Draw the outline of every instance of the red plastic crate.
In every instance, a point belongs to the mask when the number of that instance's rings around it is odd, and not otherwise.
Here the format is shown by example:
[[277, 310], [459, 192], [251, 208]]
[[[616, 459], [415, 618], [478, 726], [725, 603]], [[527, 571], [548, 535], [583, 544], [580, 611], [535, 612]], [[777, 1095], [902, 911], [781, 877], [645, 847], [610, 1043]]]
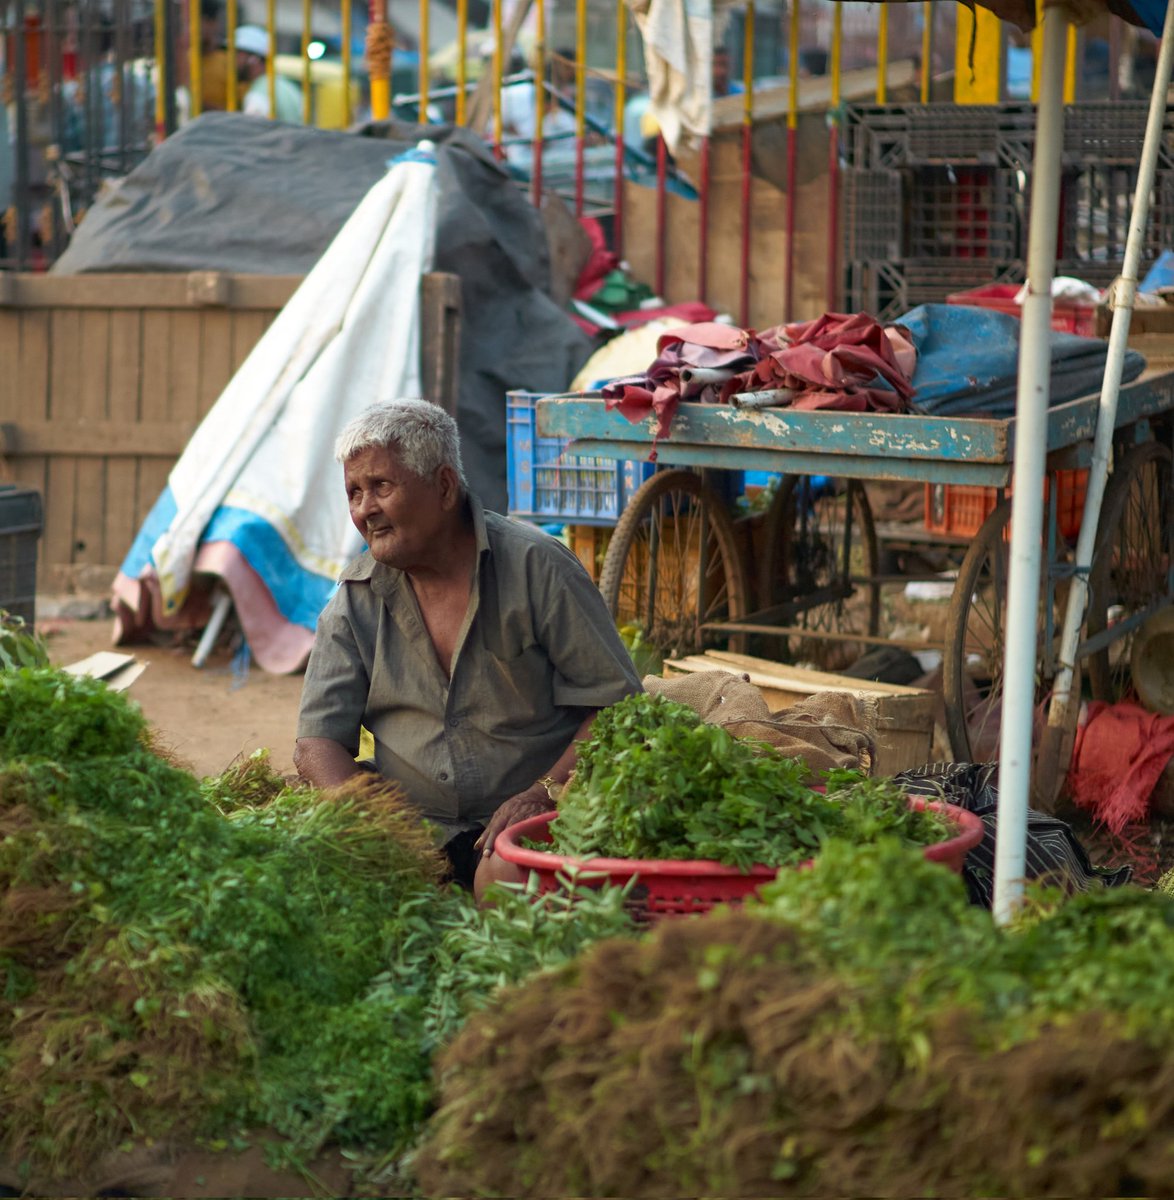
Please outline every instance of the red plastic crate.
[[[969, 537], [975, 534], [998, 503], [998, 489], [971, 485], [925, 484], [925, 527], [932, 532]], [[1086, 469], [1056, 471], [1057, 491], [1057, 529], [1065, 539], [1074, 540], [1079, 533], [1089, 473]], [[1049, 496], [1051, 474], [1045, 479], [1044, 502]]]
[[[948, 304], [984, 308], [1021, 317], [1021, 305], [1015, 300], [1021, 285], [1009, 284], [993, 284], [964, 292], [951, 294], [947, 298]], [[1054, 300], [1051, 325], [1054, 330], [1090, 337], [1096, 336], [1096, 305], [1090, 302]]]

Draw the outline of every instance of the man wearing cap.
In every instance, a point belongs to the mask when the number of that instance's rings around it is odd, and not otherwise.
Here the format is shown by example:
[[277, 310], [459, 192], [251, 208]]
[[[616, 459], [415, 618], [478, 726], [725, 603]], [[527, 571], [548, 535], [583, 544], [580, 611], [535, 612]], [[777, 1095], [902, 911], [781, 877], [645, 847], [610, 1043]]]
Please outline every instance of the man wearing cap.
[[273, 81], [275, 112], [271, 111], [267, 61], [270, 49], [269, 35], [263, 28], [253, 25], [243, 25], [236, 28], [234, 44], [236, 50], [238, 83], [245, 89], [241, 97], [241, 110], [245, 115], [265, 117], [275, 116], [280, 121], [299, 124], [304, 120], [301, 90], [291, 81], [276, 73]]

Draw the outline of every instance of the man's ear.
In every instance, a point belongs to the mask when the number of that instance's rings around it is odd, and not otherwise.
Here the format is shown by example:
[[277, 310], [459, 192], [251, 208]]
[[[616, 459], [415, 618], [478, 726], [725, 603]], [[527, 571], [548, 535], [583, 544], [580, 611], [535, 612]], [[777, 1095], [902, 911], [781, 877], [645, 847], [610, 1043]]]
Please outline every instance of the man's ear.
[[461, 494], [460, 478], [451, 466], [446, 465], [440, 467], [437, 474], [437, 479], [440, 487], [441, 501], [442, 506], [446, 511], [453, 509], [460, 500]]

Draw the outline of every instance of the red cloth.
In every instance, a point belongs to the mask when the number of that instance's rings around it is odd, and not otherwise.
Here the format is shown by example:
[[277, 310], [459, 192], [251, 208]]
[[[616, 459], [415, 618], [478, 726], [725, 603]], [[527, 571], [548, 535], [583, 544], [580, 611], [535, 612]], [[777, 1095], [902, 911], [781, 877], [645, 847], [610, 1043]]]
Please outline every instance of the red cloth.
[[1070, 797], [1076, 805], [1088, 811], [1116, 835], [1129, 823], [1145, 820], [1148, 816], [1151, 796], [1159, 778], [1174, 754], [1174, 717], [1151, 713], [1138, 705], [1127, 702], [1110, 705], [1103, 702], [1090, 702], [1085, 723], [1077, 729], [1067, 783]]
[[[865, 314], [826, 314], [813, 321], [775, 327], [761, 333], [706, 321], [668, 331], [658, 339], [658, 356], [643, 375], [615, 380], [601, 391], [608, 409], [618, 409], [627, 420], [637, 424], [655, 415], [656, 423], [651, 460], [655, 461], [657, 440], [667, 436], [680, 399], [727, 403], [734, 394], [783, 388], [793, 393], [790, 408], [904, 412], [913, 393], [911, 381], [917, 355], [906, 330], [899, 326], [884, 326]], [[680, 374], [687, 367], [728, 372], [721, 383], [690, 384], [687, 392]], [[890, 387], [877, 386], [878, 377]]]
[[576, 299], [587, 301], [600, 287], [605, 277], [618, 266], [618, 257], [608, 248], [606, 236], [598, 219], [581, 217], [580, 224], [588, 236], [592, 244], [592, 251], [577, 280], [573, 294]]
[[676, 304], [631, 310], [614, 314], [615, 321], [625, 329], [633, 329], [655, 320], [666, 318], [678, 320], [684, 325], [712, 321], [717, 314], [711, 307], [699, 301], [689, 301]]

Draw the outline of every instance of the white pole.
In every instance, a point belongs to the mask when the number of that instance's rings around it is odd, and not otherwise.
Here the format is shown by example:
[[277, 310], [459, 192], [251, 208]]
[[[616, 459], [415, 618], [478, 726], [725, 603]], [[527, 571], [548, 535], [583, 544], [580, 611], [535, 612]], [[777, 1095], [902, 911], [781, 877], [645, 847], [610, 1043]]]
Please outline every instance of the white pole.
[[1010, 921], [1023, 900], [1027, 812], [1030, 783], [1036, 652], [1036, 623], [1041, 579], [1043, 488], [1050, 379], [1051, 286], [1054, 274], [1063, 136], [1063, 82], [1069, 20], [1064, 7], [1044, 7], [1039, 101], [1037, 111], [1027, 269], [1028, 285], [1022, 308], [1018, 378], [1004, 676], [1004, 701], [1001, 719], [999, 790], [993, 914], [1000, 925]]
[[[1158, 154], [1162, 145], [1167, 92], [1174, 62], [1174, 3], [1166, 10], [1134, 200], [1121, 274], [1111, 289], [1110, 298], [1113, 314], [1082, 522], [1075, 552], [1076, 570], [1068, 598], [1058, 658], [1059, 667], [1048, 715], [1049, 729], [1063, 728], [1068, 722], [1076, 654], [1088, 596], [1087, 572], [1092, 560], [1102, 501], [1110, 465], [1120, 385], [1148, 217], [1150, 197], [1154, 184]], [[1058, 763], [1059, 770], [1065, 770], [1067, 763]]]

